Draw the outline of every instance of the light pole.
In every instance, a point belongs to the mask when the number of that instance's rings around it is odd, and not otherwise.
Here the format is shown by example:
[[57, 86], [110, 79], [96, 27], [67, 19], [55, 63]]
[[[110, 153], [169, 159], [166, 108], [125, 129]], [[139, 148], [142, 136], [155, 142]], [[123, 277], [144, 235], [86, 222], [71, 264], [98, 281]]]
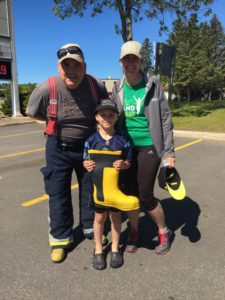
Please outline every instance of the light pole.
[[12, 60], [12, 70], [11, 89], [11, 97], [12, 111], [12, 115], [15, 116], [19, 116], [21, 115], [19, 97], [18, 84], [17, 71], [16, 58], [15, 41], [14, 28], [13, 13], [12, 4], [12, 0], [7, 0], [8, 13], [9, 27], [10, 37], [10, 41]]

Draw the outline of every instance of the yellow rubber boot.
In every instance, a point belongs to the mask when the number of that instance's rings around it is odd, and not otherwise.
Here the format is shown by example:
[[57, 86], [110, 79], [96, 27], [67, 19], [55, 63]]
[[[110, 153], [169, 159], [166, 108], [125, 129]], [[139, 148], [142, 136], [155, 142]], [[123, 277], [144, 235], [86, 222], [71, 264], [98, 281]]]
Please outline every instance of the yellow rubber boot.
[[95, 203], [104, 206], [109, 207], [113, 207], [125, 211], [129, 211], [139, 209], [140, 207], [138, 198], [134, 196], [130, 196], [126, 195], [120, 191], [118, 185], [119, 175], [119, 171], [112, 166], [113, 162], [118, 159], [120, 159], [121, 151], [116, 151], [94, 150], [89, 150], [90, 159], [93, 159], [96, 163], [96, 167], [92, 175], [92, 179], [94, 186], [94, 199]]
[[103, 171], [103, 189], [104, 201], [99, 201], [97, 195], [97, 190], [95, 184], [94, 187], [94, 199], [95, 203], [100, 205], [112, 207], [125, 211], [135, 210], [140, 208], [139, 202], [138, 198], [134, 196], [130, 196], [126, 195], [120, 191], [118, 185], [119, 171], [114, 168], [105, 167]]

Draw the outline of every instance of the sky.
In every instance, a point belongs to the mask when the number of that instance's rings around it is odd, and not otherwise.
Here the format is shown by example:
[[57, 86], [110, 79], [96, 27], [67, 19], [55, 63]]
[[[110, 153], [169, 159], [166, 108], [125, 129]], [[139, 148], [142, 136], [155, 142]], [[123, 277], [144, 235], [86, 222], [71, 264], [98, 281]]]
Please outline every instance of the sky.
[[[87, 73], [91, 74], [101, 79], [105, 79], [109, 77], [116, 79], [121, 77], [121, 69], [119, 63], [119, 59], [120, 49], [123, 42], [122, 37], [116, 34], [114, 28], [114, 24], [120, 24], [119, 15], [113, 10], [106, 9], [103, 14], [91, 17], [89, 11], [85, 12], [83, 19], [76, 16], [63, 20], [53, 14], [51, 8], [54, 4], [53, 0], [40, 0], [36, 1], [24, 0], [12, 0], [13, 9], [14, 25], [18, 82], [19, 84], [26, 83], [40, 83], [50, 76], [57, 74], [57, 60], [56, 51], [63, 45], [67, 43], [76, 43], [80, 45], [84, 53], [87, 66]], [[167, 38], [166, 34], [159, 36], [158, 32], [159, 28], [159, 24], [157, 20], [153, 21], [146, 20], [133, 24], [133, 39], [142, 42], [147, 38], [152, 42], [165, 42]], [[225, 0], [215, 0], [214, 4], [212, 8], [219, 18], [224, 28], [225, 26]], [[171, 26], [172, 20], [167, 15], [167, 25]]]

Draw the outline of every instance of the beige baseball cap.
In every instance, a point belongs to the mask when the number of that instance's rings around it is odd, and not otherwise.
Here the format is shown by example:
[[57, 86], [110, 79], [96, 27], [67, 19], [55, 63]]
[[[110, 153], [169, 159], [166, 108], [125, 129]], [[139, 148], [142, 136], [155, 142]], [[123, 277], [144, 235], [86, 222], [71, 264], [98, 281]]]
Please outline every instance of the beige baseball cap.
[[79, 63], [83, 63], [84, 61], [84, 56], [82, 51], [79, 45], [77, 44], [69, 43], [64, 45], [57, 51], [58, 61], [60, 63], [64, 60], [69, 58], [78, 61]]
[[142, 46], [139, 42], [135, 41], [129, 41], [125, 43], [124, 43], [121, 48], [120, 59], [121, 59], [127, 55], [132, 54], [140, 58], [141, 60], [142, 58], [142, 53], [141, 55]]

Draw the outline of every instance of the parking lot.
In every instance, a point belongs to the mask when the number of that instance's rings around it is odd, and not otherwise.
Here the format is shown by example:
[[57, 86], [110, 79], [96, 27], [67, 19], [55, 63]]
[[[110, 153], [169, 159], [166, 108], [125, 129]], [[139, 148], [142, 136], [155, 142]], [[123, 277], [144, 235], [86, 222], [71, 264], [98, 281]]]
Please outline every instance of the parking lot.
[[[124, 253], [124, 265], [119, 270], [108, 268], [103, 271], [97, 271], [93, 269], [91, 263], [94, 246], [91, 240], [83, 240], [78, 227], [78, 196], [76, 179], [74, 175], [72, 190], [75, 220], [74, 232], [76, 243], [75, 249], [69, 253], [65, 261], [60, 264], [53, 264], [50, 259], [50, 249], [48, 243], [48, 204], [44, 189], [42, 176], [39, 170], [45, 164], [44, 155], [45, 139], [43, 135], [43, 125], [34, 123], [29, 124], [1, 127], [0, 144], [0, 229], [1, 241], [0, 254], [1, 274], [0, 289], [0, 299], [6, 300], [23, 299], [65, 299], [69, 300], [78, 299], [84, 300], [93, 299], [112, 299], [187, 300], [208, 300], [225, 299], [225, 261], [223, 239], [225, 228], [225, 184], [225, 141], [221, 141], [180, 137], [175, 138], [177, 162], [176, 166], [185, 184], [187, 191], [187, 198], [182, 201], [176, 201], [170, 198], [167, 192], [159, 188], [157, 182], [155, 192], [162, 201], [168, 226], [173, 230], [175, 235], [170, 252], [164, 256], [157, 256], [154, 252], [156, 228], [143, 211], [140, 215], [140, 246], [136, 254], [130, 254]], [[123, 247], [127, 234], [127, 221], [124, 213], [121, 244]], [[108, 235], [110, 241], [110, 231]], [[110, 250], [109, 246], [106, 251]]]

